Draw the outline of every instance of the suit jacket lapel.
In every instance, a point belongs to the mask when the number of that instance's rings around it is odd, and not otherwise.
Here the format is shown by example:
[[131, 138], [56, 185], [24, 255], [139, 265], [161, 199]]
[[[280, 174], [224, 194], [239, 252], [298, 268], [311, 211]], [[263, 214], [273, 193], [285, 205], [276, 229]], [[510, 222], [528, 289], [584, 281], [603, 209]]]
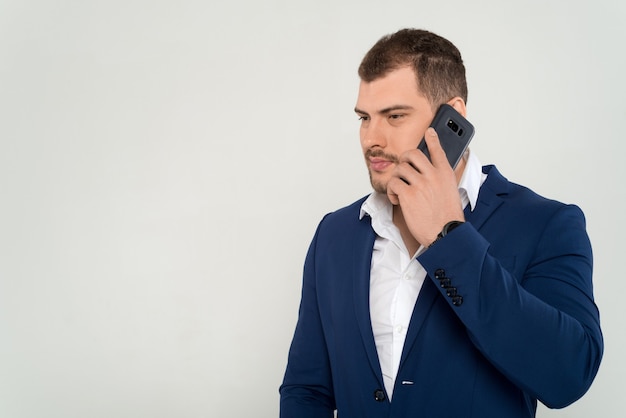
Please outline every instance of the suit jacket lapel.
[[[371, 219], [366, 216], [359, 223], [355, 232], [353, 254], [354, 290], [353, 295], [357, 321], [364, 346], [371, 366], [378, 377], [381, 385], [383, 385], [383, 380], [371, 325], [369, 302], [370, 276], [372, 251], [375, 238], [375, 234], [371, 226]], [[465, 212], [466, 220], [471, 222], [478, 231], [491, 215], [503, 202], [500, 196], [508, 192], [508, 182], [498, 171], [494, 166], [486, 166], [482, 170], [489, 175], [481, 188], [475, 209], [471, 211], [467, 208]], [[414, 344], [425, 320], [435, 300], [439, 293], [433, 282], [427, 278], [424, 283], [413, 311], [409, 329], [407, 335], [400, 364], [401, 369], [407, 355]]]
[[[500, 196], [507, 193], [508, 189], [508, 182], [498, 171], [494, 166], [486, 166], [482, 170], [489, 175], [481, 188], [476, 206], [474, 210], [470, 211], [469, 204], [465, 210], [466, 221], [470, 222], [478, 231], [486, 221], [503, 202]], [[420, 292], [415, 306], [412, 315], [408, 332], [406, 337], [401, 360], [399, 368], [401, 369], [406, 357], [412, 348], [416, 340], [420, 330], [435, 300], [439, 293], [434, 283], [427, 277]]]
[[354, 288], [353, 295], [356, 316], [363, 344], [371, 366], [378, 378], [382, 387], [383, 383], [382, 372], [380, 366], [371, 324], [369, 301], [370, 279], [371, 262], [373, 246], [376, 237], [371, 225], [371, 219], [367, 216], [360, 221], [354, 242], [358, 244], [353, 247], [353, 270], [354, 274], [353, 281]]
[[482, 186], [481, 186], [476, 207], [471, 212], [468, 204], [464, 212], [466, 220], [471, 223], [478, 231], [482, 226], [493, 213], [503, 202], [501, 196], [508, 193], [509, 185], [508, 180], [502, 176], [494, 166], [485, 166], [482, 171], [489, 175]]
[[399, 371], [402, 367], [408, 354], [413, 346], [422, 327], [435, 300], [439, 293], [432, 281], [426, 278], [419, 293], [412, 315], [406, 337], [399, 367]]

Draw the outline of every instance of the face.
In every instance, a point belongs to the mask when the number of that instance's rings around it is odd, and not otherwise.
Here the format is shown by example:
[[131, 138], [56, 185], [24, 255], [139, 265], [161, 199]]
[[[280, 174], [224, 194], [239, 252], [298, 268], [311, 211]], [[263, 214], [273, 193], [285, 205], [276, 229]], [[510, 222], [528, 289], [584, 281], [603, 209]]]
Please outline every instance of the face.
[[369, 172], [371, 183], [375, 191], [385, 194], [388, 182], [401, 154], [417, 147], [434, 117], [434, 113], [428, 100], [418, 90], [415, 72], [411, 67], [403, 67], [389, 73], [385, 76], [368, 83], [361, 81], [355, 112], [361, 119], [360, 140], [362, 149]]

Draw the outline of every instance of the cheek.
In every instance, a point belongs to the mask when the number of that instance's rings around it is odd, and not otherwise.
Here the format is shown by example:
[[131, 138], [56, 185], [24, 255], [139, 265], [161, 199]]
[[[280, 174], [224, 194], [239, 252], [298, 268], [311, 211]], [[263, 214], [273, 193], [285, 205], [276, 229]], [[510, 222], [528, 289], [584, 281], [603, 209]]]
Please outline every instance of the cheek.
[[415, 129], [408, 129], [397, 136], [397, 140], [396, 142], [397, 146], [400, 151], [406, 151], [417, 148], [423, 137], [426, 129], [422, 130], [413, 128]]

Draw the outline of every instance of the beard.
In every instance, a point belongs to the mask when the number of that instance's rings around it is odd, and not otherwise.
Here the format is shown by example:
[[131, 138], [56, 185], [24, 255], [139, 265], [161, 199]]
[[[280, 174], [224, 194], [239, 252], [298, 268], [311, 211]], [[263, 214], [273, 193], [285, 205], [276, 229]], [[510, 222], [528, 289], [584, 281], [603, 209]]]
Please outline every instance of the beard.
[[383, 194], [387, 194], [387, 183], [379, 180], [376, 180], [373, 173], [369, 163], [369, 158], [382, 158], [387, 160], [397, 165], [400, 159], [396, 156], [391, 154], [386, 154], [383, 150], [379, 148], [374, 149], [368, 149], [365, 153], [365, 158], [370, 180], [371, 185], [375, 192]]
[[374, 191], [386, 195], [387, 191], [387, 184], [381, 181], [374, 180], [371, 169], [369, 169], [369, 176], [371, 185]]

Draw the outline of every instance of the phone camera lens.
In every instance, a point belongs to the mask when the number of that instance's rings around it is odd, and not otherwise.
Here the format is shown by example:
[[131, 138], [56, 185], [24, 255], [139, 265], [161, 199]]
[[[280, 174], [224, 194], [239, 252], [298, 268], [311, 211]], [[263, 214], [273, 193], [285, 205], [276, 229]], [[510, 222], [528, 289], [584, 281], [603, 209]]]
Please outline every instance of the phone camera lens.
[[450, 119], [447, 124], [447, 125], [452, 131], [456, 133], [458, 131], [459, 127], [452, 119]]

